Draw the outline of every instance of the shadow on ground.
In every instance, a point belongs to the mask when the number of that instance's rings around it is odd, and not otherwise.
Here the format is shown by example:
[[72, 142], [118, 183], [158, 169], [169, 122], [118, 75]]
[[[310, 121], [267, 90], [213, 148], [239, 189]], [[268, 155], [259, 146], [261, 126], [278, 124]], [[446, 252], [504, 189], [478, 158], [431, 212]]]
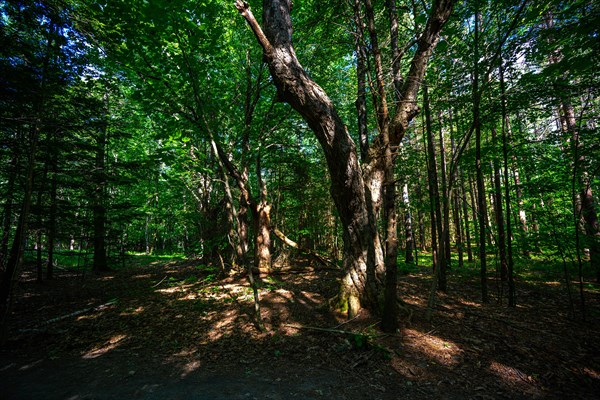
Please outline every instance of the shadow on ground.
[[[432, 323], [423, 319], [430, 275], [419, 271], [402, 277], [399, 290], [413, 312], [410, 318], [405, 317], [399, 334], [384, 336], [377, 329], [377, 320], [365, 313], [350, 322], [328, 310], [326, 301], [336, 293], [336, 271], [307, 268], [278, 273], [262, 280], [261, 298], [266, 333], [257, 332], [252, 323], [252, 293], [242, 275], [217, 280], [216, 271], [189, 260], [128, 269], [101, 276], [74, 276], [64, 272], [56, 280], [39, 285], [25, 278], [19, 286], [10, 326], [9, 340], [0, 354], [0, 399], [289, 399], [335, 399], [594, 398], [600, 391], [600, 347], [598, 343], [598, 318], [585, 324], [568, 319], [562, 293], [557, 287], [521, 284], [521, 305], [515, 310], [494, 303], [483, 306], [477, 302], [477, 285], [467, 277], [455, 277], [447, 295], [440, 295]], [[598, 292], [592, 290], [588, 295], [590, 310], [598, 310]]]

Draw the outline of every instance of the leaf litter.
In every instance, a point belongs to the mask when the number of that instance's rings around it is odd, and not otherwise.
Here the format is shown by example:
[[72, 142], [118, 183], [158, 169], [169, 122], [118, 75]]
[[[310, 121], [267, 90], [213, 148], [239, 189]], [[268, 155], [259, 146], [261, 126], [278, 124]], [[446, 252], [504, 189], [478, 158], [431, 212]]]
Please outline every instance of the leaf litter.
[[7, 342], [0, 353], [0, 390], [7, 399], [35, 398], [36, 390], [47, 398], [215, 398], [336, 398], [347, 399], [510, 398], [595, 398], [600, 392], [599, 296], [597, 290], [587, 291], [588, 322], [568, 318], [565, 296], [556, 285], [520, 283], [518, 308], [510, 308], [493, 301], [482, 306], [478, 301], [478, 283], [467, 275], [451, 276], [448, 294], [439, 294], [432, 322], [424, 319], [430, 275], [426, 270], [401, 276], [398, 292], [411, 310], [411, 318], [402, 319], [398, 333], [384, 336], [378, 329], [377, 318], [364, 311], [350, 321], [329, 309], [327, 300], [336, 294], [338, 270], [311, 268], [290, 273], [283, 271], [263, 278], [260, 291], [263, 321], [268, 332], [257, 332], [252, 323], [252, 293], [243, 274], [218, 279], [212, 270], [200, 269], [194, 260], [118, 270], [107, 275], [79, 277], [63, 273], [39, 286], [33, 279], [33, 271], [27, 271], [17, 289]]

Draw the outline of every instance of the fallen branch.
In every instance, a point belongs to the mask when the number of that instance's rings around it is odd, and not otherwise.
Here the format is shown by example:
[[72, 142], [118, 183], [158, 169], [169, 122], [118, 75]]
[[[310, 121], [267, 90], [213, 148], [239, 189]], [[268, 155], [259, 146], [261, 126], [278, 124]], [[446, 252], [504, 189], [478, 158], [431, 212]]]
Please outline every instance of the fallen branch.
[[287, 245], [295, 249], [296, 249], [302, 253], [312, 257], [325, 266], [332, 266], [338, 269], [334, 262], [326, 259], [315, 252], [309, 249], [302, 247], [297, 243], [289, 238], [282, 232], [278, 228], [273, 228], [273, 232], [277, 238]]
[[73, 317], [90, 312], [95, 311], [99, 311], [104, 309], [111, 305], [115, 304], [117, 302], [117, 298], [96, 307], [92, 307], [80, 310], [61, 316], [53, 318], [43, 322], [34, 328], [22, 329], [19, 330], [20, 333], [39, 332], [44, 330], [41, 328], [59, 321]]
[[378, 334], [366, 333], [354, 331], [341, 330], [333, 328], [326, 328], [310, 326], [299, 325], [289, 324], [284, 324], [283, 326], [299, 329], [312, 330], [340, 334], [348, 335], [365, 337], [369, 338], [386, 337], [391, 336], [388, 334]]
[[151, 287], [154, 288], [160, 285], [167, 277], [167, 276], [166, 274], [162, 280], [161, 280], [156, 284]]
[[321, 331], [325, 332], [342, 334], [351, 335], [365, 335], [365, 334], [358, 332], [342, 330], [330, 328], [327, 328], [308, 326], [289, 324], [284, 324], [284, 326], [293, 328], [298, 329]]

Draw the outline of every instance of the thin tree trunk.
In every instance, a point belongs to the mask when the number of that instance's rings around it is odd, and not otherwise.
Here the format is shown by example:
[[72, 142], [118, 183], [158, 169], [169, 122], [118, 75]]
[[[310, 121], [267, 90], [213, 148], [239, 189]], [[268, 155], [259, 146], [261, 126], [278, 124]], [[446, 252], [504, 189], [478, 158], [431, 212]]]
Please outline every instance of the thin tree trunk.
[[415, 258], [414, 253], [416, 248], [416, 244], [414, 238], [412, 216], [410, 205], [409, 194], [408, 189], [408, 185], [409, 184], [405, 183], [402, 188], [402, 197], [404, 208], [404, 226], [406, 234], [405, 243], [405, 263], [415, 263]]
[[[467, 254], [467, 258], [468, 262], [473, 262], [473, 255], [471, 237], [471, 233], [469, 213], [468, 206], [466, 198], [465, 185], [464, 179], [461, 179], [462, 183], [461, 187], [462, 201], [462, 207], [464, 223], [464, 228], [466, 244]], [[459, 170], [461, 174], [462, 176], [462, 171]]]
[[355, 43], [357, 58], [357, 96], [355, 104], [357, 111], [359, 141], [360, 147], [361, 161], [364, 162], [367, 158], [369, 146], [368, 136], [367, 117], [366, 90], [367, 62], [367, 58], [365, 46], [363, 42], [364, 34], [364, 25], [360, 13], [360, 0], [354, 0], [354, 14], [356, 29], [356, 45]]
[[442, 211], [438, 180], [437, 165], [433, 133], [431, 113], [427, 86], [423, 86], [425, 116], [426, 120], [427, 148], [429, 166], [428, 170], [431, 201], [434, 209], [435, 217], [435, 224], [432, 223], [432, 243], [435, 237], [437, 242], [436, 257], [436, 270], [437, 288], [442, 291], [446, 291], [446, 259]]
[[[458, 255], [458, 268], [464, 268], [464, 247], [461, 223], [460, 194], [459, 195], [460, 188], [457, 176], [459, 172], [456, 168], [453, 172], [455, 175], [453, 179], [455, 183], [452, 192], [452, 200], [453, 204], [452, 210], [453, 222], [456, 234], [456, 244]], [[456, 151], [455, 141], [453, 135], [451, 135], [451, 150], [453, 155]], [[450, 112], [450, 125], [452, 130], [452, 112]]]
[[[437, 115], [440, 122], [439, 136], [440, 156], [441, 186], [442, 218], [443, 218], [442, 231], [441, 237], [443, 238], [444, 248], [445, 268], [449, 269], [451, 266], [450, 228], [450, 196], [447, 175], [447, 169], [445, 144], [442, 117], [441, 112]], [[444, 275], [444, 281], [446, 277], [446, 270], [441, 271]], [[445, 290], [445, 286], [442, 290]]]
[[[494, 206], [495, 216], [498, 233], [498, 246], [500, 258], [500, 277], [503, 282], [508, 280], [508, 264], [506, 252], [506, 238], [505, 234], [502, 192], [500, 170], [500, 162], [495, 156], [493, 160], [494, 188]], [[497, 134], [495, 128], [492, 126], [492, 140], [495, 145], [497, 142]]]
[[516, 298], [514, 278], [514, 266], [512, 244], [511, 200], [510, 195], [509, 175], [508, 150], [510, 134], [510, 122], [507, 109], [504, 76], [504, 67], [501, 63], [499, 70], [500, 76], [502, 111], [502, 142], [504, 170], [505, 192], [506, 216], [506, 239], [508, 283], [509, 288], [508, 299], [509, 307], [516, 307]]
[[35, 157], [39, 135], [39, 127], [35, 125], [31, 128], [31, 143], [25, 190], [24, 195], [21, 212], [9, 256], [4, 276], [0, 284], [0, 344], [3, 344], [5, 338], [7, 326], [7, 320], [10, 308], [10, 297], [13, 291], [14, 286], [19, 278], [29, 217], [30, 212], [34, 180]]
[[[12, 156], [10, 164], [10, 174], [8, 178], [7, 188], [5, 197], [5, 201], [3, 209], [2, 236], [0, 247], [0, 271], [4, 271], [8, 256], [8, 245], [10, 236], [12, 216], [13, 212], [12, 210], [14, 198], [14, 187], [18, 172], [18, 165], [20, 154], [17, 153]], [[15, 149], [15, 153], [20, 150]]]
[[474, 60], [473, 87], [473, 120], [475, 127], [476, 140], [475, 160], [477, 191], [477, 196], [479, 228], [479, 256], [481, 272], [481, 286], [482, 302], [486, 304], [488, 300], [487, 277], [486, 238], [486, 216], [487, 212], [486, 203], [486, 197], [482, 167], [481, 148], [481, 132], [480, 109], [479, 82], [479, 43], [480, 15], [478, 11], [475, 13], [474, 44]]
[[[94, 190], [93, 209], [93, 236], [94, 250], [92, 271], [101, 272], [110, 270], [107, 263], [106, 246], [106, 211], [105, 200], [107, 180], [106, 171], [106, 156], [107, 136], [108, 130], [107, 121], [104, 121], [97, 134], [96, 149], [95, 170], [93, 175], [95, 188]], [[107, 95], [105, 95], [105, 104], [107, 101]]]

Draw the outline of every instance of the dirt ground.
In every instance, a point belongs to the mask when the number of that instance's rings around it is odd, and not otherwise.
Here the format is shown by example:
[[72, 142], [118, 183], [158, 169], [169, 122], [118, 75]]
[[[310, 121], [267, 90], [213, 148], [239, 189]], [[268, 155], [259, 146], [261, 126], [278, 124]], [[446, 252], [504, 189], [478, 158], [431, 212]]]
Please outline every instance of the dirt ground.
[[600, 398], [600, 294], [591, 286], [586, 293], [588, 322], [569, 316], [566, 289], [558, 282], [518, 283], [518, 308], [509, 308], [494, 301], [487, 305], [480, 305], [476, 274], [451, 275], [447, 294], [439, 295], [431, 323], [424, 316], [431, 275], [425, 270], [401, 276], [399, 291], [411, 312], [403, 315], [401, 328], [396, 335], [383, 335], [378, 329], [377, 320], [364, 312], [350, 322], [328, 310], [327, 300], [335, 294], [338, 271], [307, 266], [274, 273], [262, 281], [261, 301], [266, 333], [259, 333], [252, 324], [252, 293], [243, 275], [217, 279], [216, 272], [191, 261], [153, 264], [97, 276], [59, 272], [56, 279], [37, 285], [28, 271], [17, 289], [6, 345], [0, 351], [0, 400], [25, 399], [389, 399], [527, 399]]

